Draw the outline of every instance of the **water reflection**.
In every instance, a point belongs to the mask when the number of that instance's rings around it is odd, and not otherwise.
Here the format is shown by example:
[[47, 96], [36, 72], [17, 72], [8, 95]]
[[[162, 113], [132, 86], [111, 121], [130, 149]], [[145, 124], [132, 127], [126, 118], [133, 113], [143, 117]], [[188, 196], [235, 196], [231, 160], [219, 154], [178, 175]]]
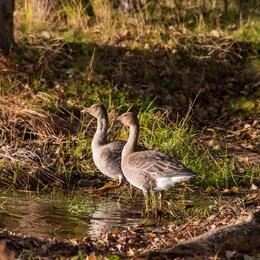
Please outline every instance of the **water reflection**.
[[132, 224], [138, 223], [138, 222], [142, 216], [141, 211], [142, 213], [143, 207], [142, 201], [138, 201], [137, 203], [128, 204], [124, 204], [116, 202], [110, 202], [104, 202], [100, 203], [94, 212], [91, 219], [90, 224], [90, 229], [93, 234], [98, 235], [102, 231], [106, 230], [110, 230], [114, 228], [118, 229], [125, 228]]
[[91, 197], [84, 196], [84, 200], [75, 198], [66, 198], [52, 199], [44, 197], [35, 197], [30, 194], [6, 194], [0, 197], [0, 230], [6, 229], [18, 233], [46, 238], [47, 237], [55, 237], [64, 238], [81, 237], [89, 235], [97, 235], [102, 231], [107, 231], [115, 228], [120, 229], [139, 222], [142, 210], [142, 202], [126, 204], [120, 203], [115, 200], [105, 198], [102, 200]]
[[[84, 237], [90, 235], [98, 236], [103, 231], [107, 231], [115, 229], [120, 230], [124, 229], [131, 225], [139, 223], [142, 217], [143, 203], [142, 196], [136, 196], [133, 202], [124, 203], [110, 197], [93, 197], [89, 195], [80, 193], [73, 196], [61, 194], [41, 196], [37, 196], [33, 194], [21, 193], [0, 194], [0, 230], [6, 229], [18, 233], [45, 238], [49, 237], [62, 239], [67, 238]], [[222, 196], [218, 197], [194, 193], [189, 194], [178, 192], [168, 194], [166, 204], [171, 215], [172, 220], [177, 220], [190, 214], [205, 217], [214, 209], [214, 206], [222, 201]]]

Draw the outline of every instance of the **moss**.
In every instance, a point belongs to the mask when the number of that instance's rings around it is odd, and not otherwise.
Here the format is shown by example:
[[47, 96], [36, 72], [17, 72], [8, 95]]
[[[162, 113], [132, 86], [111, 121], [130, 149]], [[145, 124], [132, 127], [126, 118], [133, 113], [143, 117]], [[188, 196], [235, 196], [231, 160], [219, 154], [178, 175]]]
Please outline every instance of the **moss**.
[[[245, 119], [249, 117], [250, 116], [255, 116], [260, 114], [259, 110], [259, 106], [257, 100], [253, 100], [245, 98], [241, 98], [241, 99], [234, 101], [230, 104], [230, 110], [235, 112], [233, 118], [238, 119]], [[257, 96], [257, 93], [253, 95]]]

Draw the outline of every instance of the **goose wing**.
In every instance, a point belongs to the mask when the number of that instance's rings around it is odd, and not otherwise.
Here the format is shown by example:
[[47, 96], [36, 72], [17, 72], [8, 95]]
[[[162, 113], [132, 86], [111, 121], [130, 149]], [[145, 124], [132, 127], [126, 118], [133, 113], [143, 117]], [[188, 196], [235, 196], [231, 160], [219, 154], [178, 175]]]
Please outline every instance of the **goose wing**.
[[138, 152], [134, 154], [136, 156], [129, 157], [129, 164], [136, 168], [139, 168], [143, 174], [148, 175], [155, 179], [160, 178], [183, 177], [188, 177], [186, 178], [192, 177], [195, 175], [176, 159], [172, 158], [165, 154], [160, 152], [154, 151], [143, 151], [138, 153]]
[[107, 157], [108, 157], [110, 161], [114, 163], [114, 164], [121, 165], [121, 158], [122, 150], [126, 142], [117, 140], [112, 142], [108, 143], [105, 150], [104, 148]]

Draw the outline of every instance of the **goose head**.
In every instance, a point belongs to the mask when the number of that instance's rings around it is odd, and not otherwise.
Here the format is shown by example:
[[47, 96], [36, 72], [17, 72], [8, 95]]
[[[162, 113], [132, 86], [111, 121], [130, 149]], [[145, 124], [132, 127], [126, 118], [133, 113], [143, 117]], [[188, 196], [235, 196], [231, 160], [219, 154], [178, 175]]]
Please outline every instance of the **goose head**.
[[124, 125], [129, 127], [132, 126], [138, 125], [138, 119], [135, 113], [131, 112], [127, 112], [123, 114], [117, 118], [117, 121], [121, 122]]
[[100, 104], [96, 103], [98, 104], [93, 104], [93, 105], [87, 108], [85, 108], [80, 112], [90, 114], [92, 116], [98, 119], [99, 118], [105, 118], [107, 114], [105, 107], [101, 104]]

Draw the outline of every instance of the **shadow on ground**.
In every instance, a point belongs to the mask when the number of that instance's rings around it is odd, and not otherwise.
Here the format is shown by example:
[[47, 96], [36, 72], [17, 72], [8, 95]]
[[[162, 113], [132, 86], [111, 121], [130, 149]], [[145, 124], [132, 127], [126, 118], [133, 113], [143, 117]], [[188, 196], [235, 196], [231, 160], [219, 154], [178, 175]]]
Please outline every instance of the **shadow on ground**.
[[[179, 35], [175, 43], [165, 44], [176, 35], [170, 33], [160, 37], [167, 37], [162, 44], [142, 46], [143, 49], [124, 47], [124, 41], [130, 41], [132, 36], [127, 36], [123, 39], [118, 39], [117, 46], [101, 45], [90, 43], [74, 42], [70, 43], [60, 42], [47, 42], [41, 39], [36, 43], [28, 44], [24, 47], [19, 47], [15, 58], [19, 65], [18, 71], [15, 75], [21, 82], [28, 81], [34, 86], [36, 92], [41, 91], [48, 91], [58, 85], [62, 87], [61, 99], [74, 98], [79, 98], [82, 104], [88, 104], [88, 97], [92, 87], [96, 89], [110, 88], [114, 93], [121, 92], [125, 93], [128, 99], [134, 103], [136, 98], [152, 100], [156, 97], [156, 104], [172, 112], [173, 119], [178, 114], [184, 116], [189, 109], [190, 104], [196, 100], [192, 110], [191, 117], [194, 124], [199, 127], [215, 127], [234, 128], [234, 121], [240, 122], [235, 130], [243, 128], [245, 123], [253, 125], [259, 118], [257, 98], [259, 94], [259, 74], [256, 69], [252, 67], [248, 61], [257, 55], [252, 49], [251, 43], [238, 42], [220, 35]], [[239, 103], [241, 98], [252, 101], [255, 108], [249, 114], [243, 114], [242, 119], [238, 117], [241, 113], [239, 108], [231, 108], [232, 103]], [[252, 150], [259, 150], [259, 143], [255, 143]], [[79, 116], [79, 112], [75, 111], [76, 115]], [[250, 140], [251, 144], [256, 141]]]

